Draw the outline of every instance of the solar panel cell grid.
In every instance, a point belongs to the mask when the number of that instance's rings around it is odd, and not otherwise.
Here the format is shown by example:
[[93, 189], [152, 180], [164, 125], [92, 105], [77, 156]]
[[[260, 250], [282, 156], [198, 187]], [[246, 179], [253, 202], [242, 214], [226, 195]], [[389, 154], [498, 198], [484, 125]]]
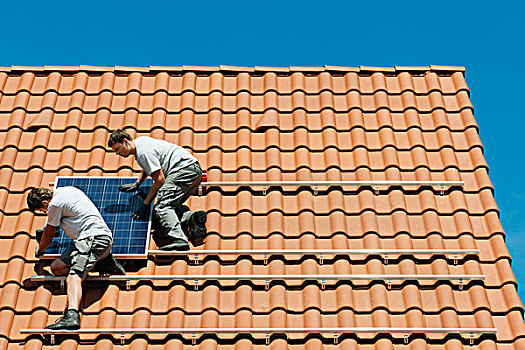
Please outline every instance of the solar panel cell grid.
[[[117, 191], [120, 185], [134, 182], [137, 178], [125, 177], [56, 177], [55, 188], [71, 186], [81, 189], [88, 196], [99, 210], [107, 224], [113, 233], [113, 241], [112, 254], [118, 257], [147, 257], [147, 245], [149, 241], [149, 235], [151, 224], [151, 216], [149, 221], [133, 220], [130, 216], [142, 203], [141, 195], [147, 194], [151, 188], [152, 180], [148, 179], [143, 183], [138, 192], [128, 193]], [[46, 255], [51, 257], [61, 254], [73, 246], [73, 241], [61, 230], [60, 237], [54, 239], [52, 244], [46, 251]]]

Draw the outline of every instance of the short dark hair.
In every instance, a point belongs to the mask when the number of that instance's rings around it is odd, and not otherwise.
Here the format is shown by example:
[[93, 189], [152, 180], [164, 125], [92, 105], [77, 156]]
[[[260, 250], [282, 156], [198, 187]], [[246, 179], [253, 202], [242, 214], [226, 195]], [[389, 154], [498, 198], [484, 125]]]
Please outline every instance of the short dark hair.
[[126, 139], [130, 141], [133, 141], [133, 137], [127, 132], [123, 130], [119, 129], [110, 134], [108, 141], [108, 147], [112, 147], [115, 143], [123, 143], [124, 139]]
[[29, 208], [30, 211], [34, 213], [37, 210], [42, 208], [43, 207], [43, 203], [42, 202], [46, 200], [51, 200], [53, 192], [49, 189], [41, 187], [37, 188], [32, 189], [28, 195], [27, 200], [27, 204]]

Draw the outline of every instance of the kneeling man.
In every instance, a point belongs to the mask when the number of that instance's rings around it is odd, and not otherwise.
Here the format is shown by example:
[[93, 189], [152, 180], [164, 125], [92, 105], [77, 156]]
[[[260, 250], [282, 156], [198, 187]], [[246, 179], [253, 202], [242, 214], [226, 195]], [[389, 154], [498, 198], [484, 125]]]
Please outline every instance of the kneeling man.
[[27, 198], [27, 203], [31, 212], [40, 212], [47, 213], [47, 222], [42, 234], [41, 240], [35, 254], [38, 259], [51, 243], [57, 228], [59, 224], [66, 234], [74, 240], [74, 247], [64, 253], [50, 265], [54, 275], [66, 275], [68, 308], [64, 316], [55, 323], [45, 328], [54, 330], [67, 329], [72, 330], [80, 328], [79, 308], [82, 296], [82, 288], [81, 284], [83, 280], [98, 261], [104, 260], [104, 271], [113, 274], [125, 274], [124, 268], [112, 257], [111, 253], [113, 235], [98, 210], [93, 203], [81, 190], [70, 186], [57, 188], [53, 191], [46, 188], [36, 188], [31, 190]]

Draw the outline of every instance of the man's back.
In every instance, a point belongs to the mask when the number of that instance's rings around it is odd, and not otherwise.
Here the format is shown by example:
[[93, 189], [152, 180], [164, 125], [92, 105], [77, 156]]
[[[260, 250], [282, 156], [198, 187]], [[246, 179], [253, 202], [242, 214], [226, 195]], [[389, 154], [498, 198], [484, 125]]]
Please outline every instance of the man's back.
[[54, 192], [48, 207], [48, 224], [54, 226], [61, 226], [65, 233], [72, 238], [76, 239], [94, 235], [104, 234], [112, 237], [112, 233], [105, 222], [100, 213], [93, 203], [81, 190], [71, 186], [57, 188]]
[[170, 143], [166, 141], [145, 136], [135, 139], [136, 155], [136, 159], [140, 167], [149, 175], [161, 168], [165, 176], [166, 176], [173, 172], [175, 169], [187, 166], [197, 162], [197, 159], [190, 154], [187, 150], [180, 146]]

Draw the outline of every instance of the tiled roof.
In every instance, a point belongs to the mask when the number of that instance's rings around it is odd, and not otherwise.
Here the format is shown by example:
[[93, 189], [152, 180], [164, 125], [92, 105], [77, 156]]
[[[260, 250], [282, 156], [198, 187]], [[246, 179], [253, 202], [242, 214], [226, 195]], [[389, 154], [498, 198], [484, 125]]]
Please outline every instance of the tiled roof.
[[[525, 348], [524, 309], [519, 297], [486, 163], [462, 67], [264, 67], [46, 67], [0, 67], [0, 348], [92, 349], [96, 340], [96, 348], [200, 349], [493, 349], [516, 350]], [[41, 337], [18, 333], [21, 328], [41, 328], [59, 317], [67, 300], [64, 294], [25, 282], [33, 274], [34, 230], [44, 225], [45, 217], [29, 214], [24, 198], [31, 187], [48, 185], [58, 175], [134, 175], [140, 170], [136, 162], [106, 152], [107, 135], [116, 128], [125, 128], [135, 135], [149, 135], [186, 146], [208, 171], [208, 181], [464, 180], [466, 186], [447, 189], [444, 194], [432, 187], [383, 187], [377, 195], [373, 187], [321, 187], [316, 195], [311, 188], [270, 187], [264, 196], [260, 188], [208, 188], [188, 201], [191, 208], [207, 210], [209, 235], [203, 249], [342, 249], [357, 248], [480, 249], [479, 256], [461, 257], [455, 265], [450, 256], [392, 256], [386, 265], [380, 255], [327, 257], [322, 265], [314, 256], [272, 256], [265, 266], [261, 257], [207, 256], [196, 266], [191, 256], [168, 261], [151, 258], [138, 272], [145, 275], [264, 274], [484, 274], [485, 281], [467, 281], [462, 290], [452, 281], [392, 281], [391, 290], [385, 281], [327, 281], [324, 288], [316, 281], [272, 281], [268, 290], [258, 281], [202, 281], [197, 291], [190, 282], [133, 281], [129, 290], [118, 284], [88, 289], [81, 321], [84, 328], [277, 327], [457, 327], [498, 328], [497, 335], [477, 335], [473, 346], [465, 336], [437, 334], [411, 335], [406, 346], [400, 336], [370, 334], [342, 335], [337, 345], [324, 336], [300, 334], [272, 337], [269, 345], [259, 336], [228, 334], [200, 336], [194, 347], [188, 335], [127, 336], [122, 346], [116, 336], [84, 335], [49, 346]]]

